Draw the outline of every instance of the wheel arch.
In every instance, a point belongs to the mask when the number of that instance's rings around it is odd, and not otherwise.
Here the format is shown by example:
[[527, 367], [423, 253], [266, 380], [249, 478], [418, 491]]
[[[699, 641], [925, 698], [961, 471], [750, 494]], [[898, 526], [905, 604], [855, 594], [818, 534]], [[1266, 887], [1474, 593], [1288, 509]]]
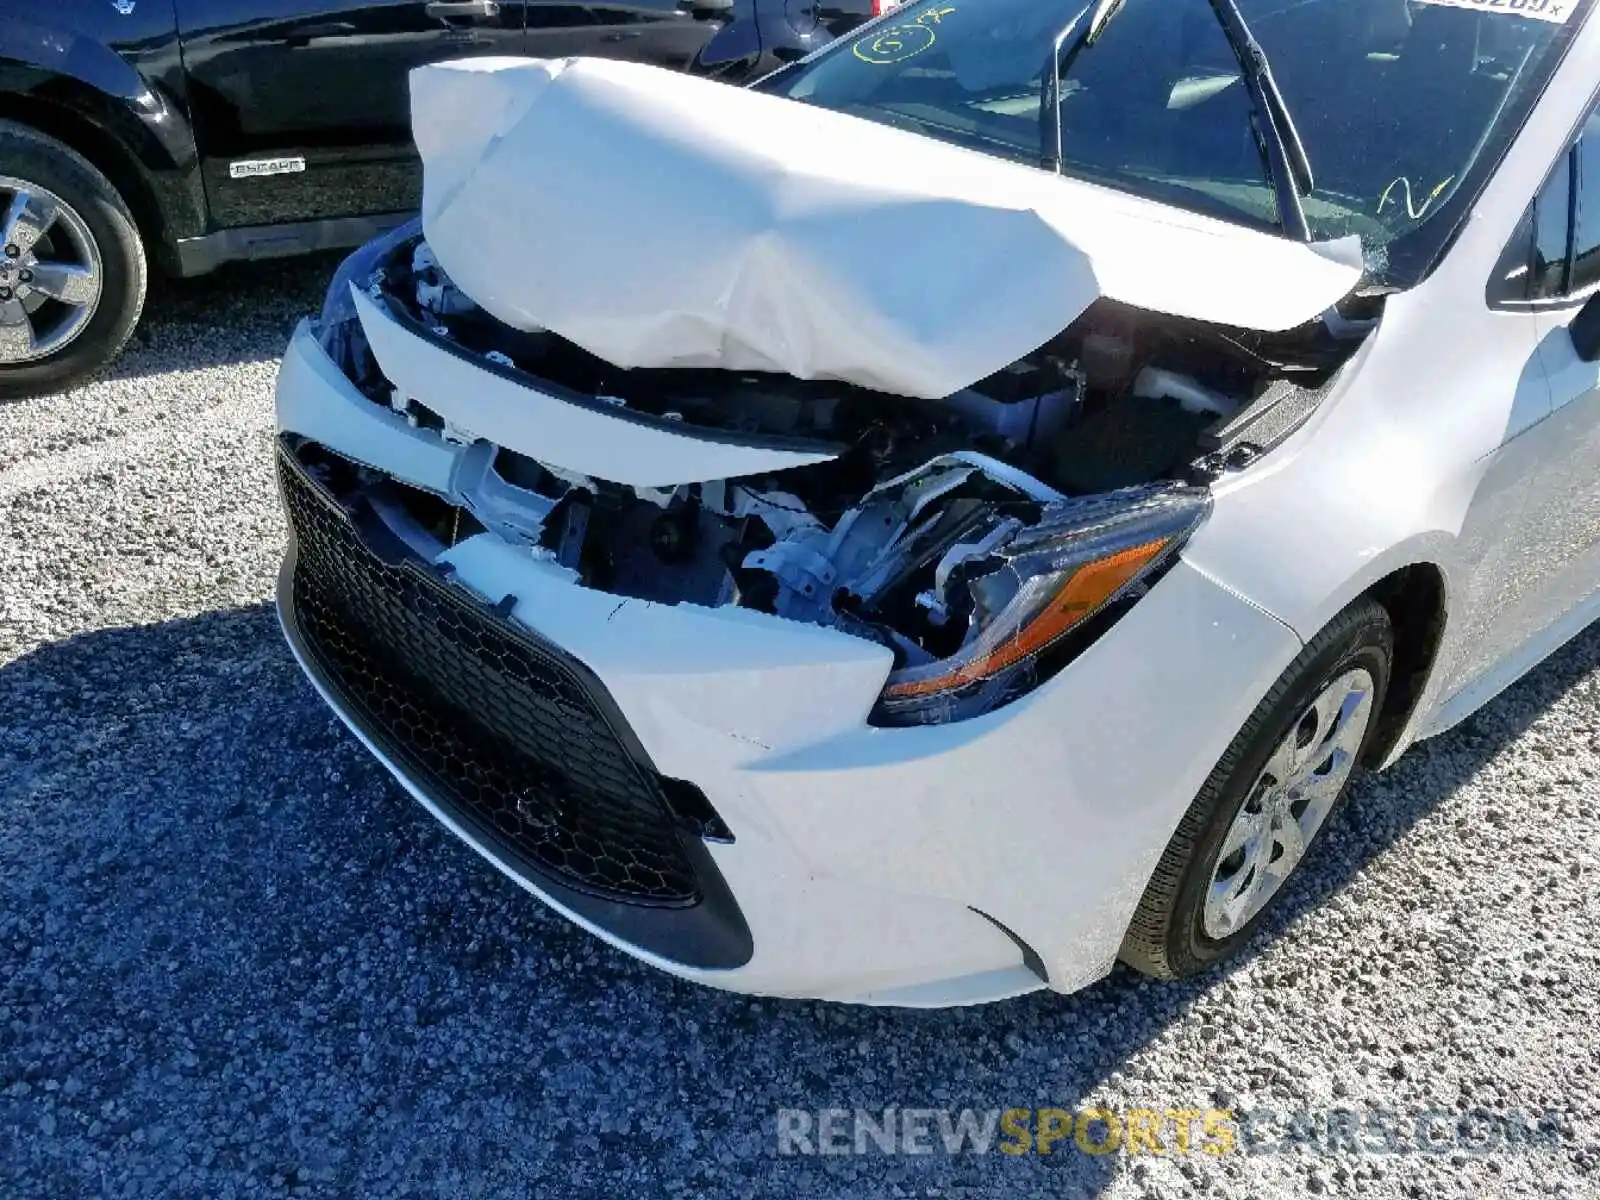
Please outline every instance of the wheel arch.
[[107, 178], [122, 197], [147, 242], [160, 239], [163, 225], [153, 192], [131, 158], [106, 132], [72, 111], [11, 94], [0, 93], [0, 119], [24, 126], [55, 139], [79, 153]]
[[1372, 585], [1362, 594], [1378, 601], [1388, 613], [1394, 630], [1394, 648], [1391, 677], [1385, 701], [1366, 752], [1368, 766], [1385, 765], [1400, 747], [1427, 692], [1443, 641], [1448, 617], [1448, 585], [1445, 571], [1434, 562], [1420, 561], [1396, 568]]
[[197, 235], [206, 229], [206, 211], [193, 138], [186, 117], [149, 90], [137, 101], [108, 94], [75, 77], [46, 73], [15, 61], [0, 59], [0, 120], [8, 120], [54, 138], [83, 156], [112, 183], [127, 205], [148, 248], [168, 261], [170, 244], [178, 237]]

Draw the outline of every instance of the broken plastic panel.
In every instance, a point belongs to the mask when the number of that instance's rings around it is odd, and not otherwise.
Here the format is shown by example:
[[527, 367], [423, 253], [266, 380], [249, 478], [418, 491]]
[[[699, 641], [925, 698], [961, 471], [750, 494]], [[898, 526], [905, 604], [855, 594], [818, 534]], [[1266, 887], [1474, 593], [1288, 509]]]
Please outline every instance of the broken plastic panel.
[[352, 287], [363, 288], [370, 287], [376, 271], [392, 257], [398, 247], [410, 245], [421, 240], [422, 224], [419, 217], [363, 245], [346, 257], [337, 269], [326, 294], [318, 326], [324, 348], [336, 362], [342, 361], [349, 348], [345, 336], [356, 316]]

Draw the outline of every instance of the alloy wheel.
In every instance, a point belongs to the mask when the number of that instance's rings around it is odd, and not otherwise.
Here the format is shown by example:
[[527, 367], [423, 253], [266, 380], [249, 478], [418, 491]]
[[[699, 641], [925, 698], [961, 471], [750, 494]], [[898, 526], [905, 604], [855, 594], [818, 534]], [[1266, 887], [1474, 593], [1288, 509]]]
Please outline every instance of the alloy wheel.
[[56, 353], [83, 333], [97, 310], [103, 293], [104, 274], [100, 251], [83, 217], [52, 191], [18, 178], [0, 175], [0, 298], [0, 366], [31, 362]]
[[1318, 695], [1279, 744], [1251, 788], [1225, 836], [1205, 898], [1201, 925], [1206, 936], [1219, 941], [1238, 931], [1264, 909], [1296, 867], [1332, 809], [1351, 774], [1373, 716], [1374, 677], [1364, 668], [1354, 667], [1339, 675]]

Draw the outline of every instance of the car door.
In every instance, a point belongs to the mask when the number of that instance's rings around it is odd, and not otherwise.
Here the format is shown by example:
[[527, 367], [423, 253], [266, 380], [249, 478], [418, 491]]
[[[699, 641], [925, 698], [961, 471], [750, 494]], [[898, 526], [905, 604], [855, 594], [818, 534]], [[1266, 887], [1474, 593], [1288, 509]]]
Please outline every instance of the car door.
[[1600, 115], [1590, 114], [1580, 136], [1548, 174], [1489, 286], [1489, 300], [1506, 318], [1530, 321], [1533, 349], [1513, 412], [1523, 415], [1506, 430], [1505, 442], [1487, 465], [1461, 531], [1466, 560], [1472, 565], [1461, 607], [1460, 658], [1448, 668], [1444, 695], [1461, 690], [1516, 658], [1600, 587], [1600, 366], [1580, 359], [1568, 329], [1584, 303], [1600, 292]]
[[[1527, 533], [1549, 576], [1529, 616], [1528, 623], [1538, 630], [1566, 615], [1600, 588], [1600, 364], [1579, 357], [1569, 327], [1587, 303], [1600, 304], [1600, 110], [1591, 111], [1576, 142], [1546, 187], [1568, 193], [1566, 253], [1551, 273], [1550, 295], [1534, 305], [1540, 333], [1540, 357], [1551, 387], [1553, 459], [1540, 474], [1529, 500]], [[1564, 188], [1557, 181], [1563, 173], [1570, 179]]]
[[175, 0], [188, 93], [202, 155], [203, 181], [215, 226], [226, 228], [322, 220], [412, 210], [420, 201], [420, 166], [410, 139], [408, 71], [427, 62], [474, 55], [519, 54], [523, 49], [524, 0]]

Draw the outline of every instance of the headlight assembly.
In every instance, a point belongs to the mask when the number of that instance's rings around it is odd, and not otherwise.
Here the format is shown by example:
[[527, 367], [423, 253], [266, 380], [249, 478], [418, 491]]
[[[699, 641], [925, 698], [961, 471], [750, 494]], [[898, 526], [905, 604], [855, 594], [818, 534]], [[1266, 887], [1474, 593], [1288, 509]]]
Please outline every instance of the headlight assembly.
[[895, 726], [951, 722], [982, 714], [1025, 694], [1082, 649], [1158, 578], [1210, 510], [1210, 497], [1206, 490], [1172, 485], [1143, 488], [1050, 505], [1040, 522], [998, 547], [965, 574], [971, 601], [968, 633], [959, 651], [940, 660], [901, 667], [890, 674], [872, 717], [874, 724]]

